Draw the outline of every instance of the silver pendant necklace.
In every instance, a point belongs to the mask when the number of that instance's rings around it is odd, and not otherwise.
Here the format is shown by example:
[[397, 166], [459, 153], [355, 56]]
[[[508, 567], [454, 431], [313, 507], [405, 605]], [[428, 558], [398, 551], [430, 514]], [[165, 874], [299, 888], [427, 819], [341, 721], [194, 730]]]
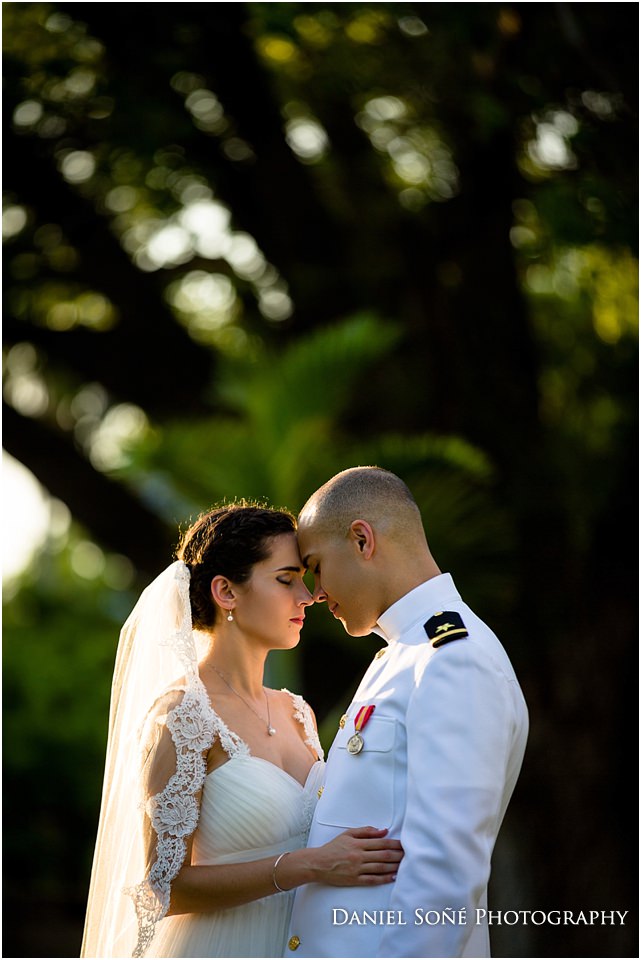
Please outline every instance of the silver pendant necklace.
[[263, 688], [266, 704], [268, 716], [267, 722], [237, 690], [236, 690], [222, 673], [212, 664], [211, 665], [212, 669], [218, 674], [223, 681], [236, 696], [264, 723], [266, 723], [267, 732], [269, 736], [274, 736], [277, 731], [271, 724], [269, 702], [266, 690]]

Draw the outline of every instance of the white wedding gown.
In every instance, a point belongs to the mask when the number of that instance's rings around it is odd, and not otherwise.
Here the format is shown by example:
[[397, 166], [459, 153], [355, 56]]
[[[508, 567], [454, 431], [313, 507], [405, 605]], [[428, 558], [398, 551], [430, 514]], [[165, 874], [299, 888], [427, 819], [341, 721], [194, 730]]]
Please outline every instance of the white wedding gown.
[[[304, 786], [274, 763], [251, 755], [248, 746], [216, 716], [217, 733], [230, 759], [207, 775], [203, 788], [199, 821], [193, 837], [192, 863], [209, 865], [251, 861], [273, 856], [305, 846], [324, 773], [324, 762], [318, 759], [311, 768]], [[275, 894], [241, 906], [199, 914], [187, 914], [167, 917], [158, 923], [154, 937], [145, 957], [283, 957], [294, 891]], [[300, 696], [291, 694], [296, 719], [304, 725], [306, 741], [319, 756], [323, 756], [308, 706]]]

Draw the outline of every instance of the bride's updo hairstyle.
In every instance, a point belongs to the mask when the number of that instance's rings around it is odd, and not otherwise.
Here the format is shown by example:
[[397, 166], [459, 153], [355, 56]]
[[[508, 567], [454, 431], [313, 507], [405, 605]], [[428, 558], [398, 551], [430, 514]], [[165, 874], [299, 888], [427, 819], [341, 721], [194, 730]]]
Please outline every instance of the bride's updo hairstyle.
[[182, 536], [175, 556], [190, 568], [190, 597], [193, 627], [197, 630], [211, 629], [216, 623], [217, 607], [211, 595], [210, 585], [214, 576], [221, 575], [239, 585], [250, 579], [254, 565], [268, 558], [271, 551], [271, 541], [275, 536], [296, 532], [296, 521], [289, 512], [242, 501], [214, 509], [201, 515]]

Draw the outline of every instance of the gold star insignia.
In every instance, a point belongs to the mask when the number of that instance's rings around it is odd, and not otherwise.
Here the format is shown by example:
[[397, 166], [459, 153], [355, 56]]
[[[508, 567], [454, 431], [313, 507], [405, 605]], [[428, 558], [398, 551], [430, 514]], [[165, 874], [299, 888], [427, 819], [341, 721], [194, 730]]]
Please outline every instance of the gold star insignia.
[[450, 629], [454, 628], [455, 625], [450, 623], [446, 623], [441, 625], [436, 629], [436, 633], [438, 633], [442, 631], [446, 631]]

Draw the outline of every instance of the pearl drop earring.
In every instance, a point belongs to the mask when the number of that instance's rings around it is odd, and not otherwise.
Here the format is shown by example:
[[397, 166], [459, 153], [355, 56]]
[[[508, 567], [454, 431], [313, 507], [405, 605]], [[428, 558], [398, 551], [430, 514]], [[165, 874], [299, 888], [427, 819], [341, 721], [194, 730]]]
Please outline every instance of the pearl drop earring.
[[234, 620], [233, 613], [230, 611], [227, 617], [227, 620], [231, 622], [232, 621]]

